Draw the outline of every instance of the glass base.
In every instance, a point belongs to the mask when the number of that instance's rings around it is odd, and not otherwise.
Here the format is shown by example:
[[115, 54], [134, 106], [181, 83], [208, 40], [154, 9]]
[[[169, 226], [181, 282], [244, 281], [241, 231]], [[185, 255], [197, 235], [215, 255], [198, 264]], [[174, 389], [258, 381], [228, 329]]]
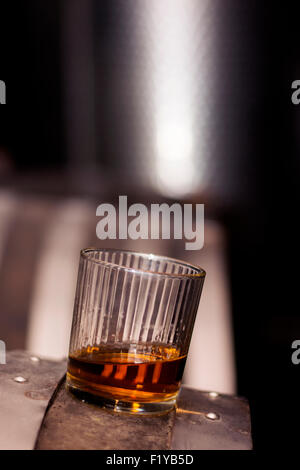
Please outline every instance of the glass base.
[[66, 387], [71, 393], [82, 401], [100, 406], [110, 411], [118, 413], [134, 415], [159, 415], [167, 413], [175, 409], [176, 401], [176, 396], [164, 401], [148, 402], [126, 401], [101, 396], [90, 391], [82, 390], [77, 386], [67, 377]]

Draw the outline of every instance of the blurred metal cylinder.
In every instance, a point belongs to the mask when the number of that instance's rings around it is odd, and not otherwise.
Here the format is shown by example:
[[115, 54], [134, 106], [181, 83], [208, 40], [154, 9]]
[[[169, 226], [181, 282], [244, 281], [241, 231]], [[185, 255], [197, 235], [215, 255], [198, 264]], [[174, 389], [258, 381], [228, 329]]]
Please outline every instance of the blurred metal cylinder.
[[153, 0], [145, 2], [135, 0], [108, 2], [98, 2], [78, 0], [67, 0], [65, 4], [64, 25], [64, 55], [66, 82], [66, 102], [68, 129], [69, 164], [74, 167], [79, 164], [93, 168], [95, 164], [122, 175], [126, 178], [139, 177], [142, 184], [169, 196], [183, 196], [205, 186], [208, 176], [209, 117], [211, 104], [214, 31], [213, 27], [215, 2], [190, 0]]
[[150, 188], [166, 196], [183, 197], [192, 194], [208, 194], [219, 200], [238, 201], [242, 195], [250, 198], [253, 179], [249, 165], [252, 141], [248, 141], [253, 118], [253, 102], [257, 81], [257, 38], [251, 31], [256, 6], [234, 1], [225, 4], [219, 0], [151, 0], [147, 1], [127, 0], [104, 1], [84, 0], [65, 0], [63, 20], [65, 87], [69, 164], [72, 169], [78, 166], [95, 174], [95, 168], [120, 176], [134, 186], [137, 181], [145, 188]]

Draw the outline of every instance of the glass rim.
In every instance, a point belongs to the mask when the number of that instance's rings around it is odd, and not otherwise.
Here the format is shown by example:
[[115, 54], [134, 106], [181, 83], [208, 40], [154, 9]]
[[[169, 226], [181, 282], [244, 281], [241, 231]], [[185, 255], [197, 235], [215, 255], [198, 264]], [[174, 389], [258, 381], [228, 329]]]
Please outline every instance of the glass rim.
[[[200, 279], [206, 277], [206, 271], [202, 268], [200, 266], [189, 263], [185, 261], [170, 257], [162, 255], [156, 255], [152, 253], [148, 253], [140, 252], [132, 250], [108, 248], [100, 248], [88, 247], [90, 248], [85, 248], [80, 251], [80, 257], [102, 266], [125, 271], [137, 274], [145, 274], [160, 277], [174, 278], [181, 279]], [[152, 260], [164, 260], [183, 265], [183, 266], [194, 269], [196, 272], [191, 274], [177, 273], [167, 273], [159, 271], [151, 271], [139, 268], [135, 268], [123, 266], [112, 262], [94, 259], [89, 257], [90, 252], [110, 252], [127, 253], [142, 256]]]

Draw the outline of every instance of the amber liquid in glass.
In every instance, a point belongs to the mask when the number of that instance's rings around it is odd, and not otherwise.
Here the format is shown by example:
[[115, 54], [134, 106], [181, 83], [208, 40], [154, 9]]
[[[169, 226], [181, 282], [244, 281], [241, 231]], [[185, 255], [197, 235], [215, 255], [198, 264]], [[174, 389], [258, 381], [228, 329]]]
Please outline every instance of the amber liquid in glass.
[[82, 349], [69, 356], [68, 367], [68, 381], [81, 390], [98, 396], [116, 400], [134, 402], [152, 402], [166, 400], [176, 396], [179, 389], [186, 360], [186, 355], [179, 356], [179, 352], [175, 347], [158, 346], [153, 348], [151, 354], [131, 352], [125, 352], [112, 348], [94, 346]]

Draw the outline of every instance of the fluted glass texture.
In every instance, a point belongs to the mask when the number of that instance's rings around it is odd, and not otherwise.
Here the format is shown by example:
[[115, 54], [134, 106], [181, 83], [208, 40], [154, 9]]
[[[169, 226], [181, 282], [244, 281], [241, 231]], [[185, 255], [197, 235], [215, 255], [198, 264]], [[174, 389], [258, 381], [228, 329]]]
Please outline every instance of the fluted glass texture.
[[[122, 395], [123, 401], [158, 401], [164, 399], [163, 392], [167, 399], [173, 399], [177, 394], [181, 380], [205, 276], [205, 272], [200, 268], [174, 259], [148, 254], [117, 250], [86, 249], [81, 252], [69, 354], [68, 380], [74, 386], [93, 393], [112, 396], [120, 390], [129, 389], [131, 394]], [[168, 378], [162, 378], [165, 373], [161, 366], [165, 360], [170, 371], [173, 367], [173, 386], [167, 384]], [[78, 358], [89, 365], [88, 385], [83, 384], [83, 375]], [[149, 370], [139, 368], [133, 369], [134, 365], [153, 365], [151, 379]], [[95, 369], [95, 362], [99, 367], [99, 360], [102, 366]], [[114, 370], [114, 361], [118, 364]], [[121, 363], [125, 368], [121, 372]], [[128, 365], [132, 366], [129, 373]]]
[[83, 347], [105, 344], [114, 345], [128, 344], [132, 347], [139, 344], [147, 345], [158, 344], [175, 345], [182, 355], [187, 353], [203, 284], [205, 274], [202, 269], [173, 259], [156, 256], [131, 252], [112, 250], [87, 250], [82, 251], [80, 260], [70, 347], [70, 353]]

